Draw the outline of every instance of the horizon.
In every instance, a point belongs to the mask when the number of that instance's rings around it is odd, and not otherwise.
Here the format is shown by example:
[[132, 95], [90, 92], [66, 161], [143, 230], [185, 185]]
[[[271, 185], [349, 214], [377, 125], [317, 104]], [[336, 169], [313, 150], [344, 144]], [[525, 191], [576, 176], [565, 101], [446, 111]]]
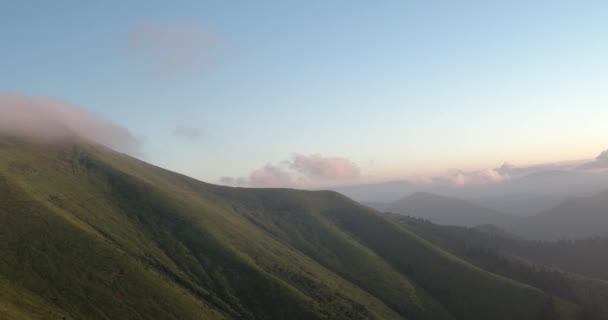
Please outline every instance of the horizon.
[[256, 5], [182, 1], [165, 7], [161, 2], [124, 4], [85, 6], [69, 0], [50, 3], [10, 3], [0, 13], [4, 28], [0, 29], [8, 59], [0, 59], [0, 69], [11, 76], [0, 79], [0, 113], [0, 129], [56, 130], [65, 125], [82, 135], [151, 163], [211, 183], [255, 187], [322, 188], [400, 180], [431, 181], [439, 177], [456, 185], [495, 183], [513, 177], [498, 170], [506, 162], [519, 169], [568, 162], [604, 161], [600, 154], [608, 148], [604, 119], [608, 119], [608, 99], [601, 84], [608, 83], [608, 45], [602, 39], [608, 23], [603, 16], [608, 4], [593, 1], [585, 5], [560, 2], [490, 4], [476, 0], [462, 5], [389, 2], [373, 5], [339, 2], [313, 2], [305, 6], [271, 1]]

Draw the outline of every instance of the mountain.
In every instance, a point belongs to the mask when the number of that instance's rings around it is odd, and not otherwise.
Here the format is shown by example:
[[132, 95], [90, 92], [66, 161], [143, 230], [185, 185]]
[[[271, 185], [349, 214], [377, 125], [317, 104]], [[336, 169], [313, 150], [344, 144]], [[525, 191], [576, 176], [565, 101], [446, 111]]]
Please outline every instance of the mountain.
[[499, 227], [491, 224], [481, 224], [483, 225], [478, 225], [471, 228], [471, 230], [472, 230], [485, 235], [497, 237], [509, 239], [518, 239], [520, 238], [515, 235], [514, 235]]
[[[487, 226], [471, 228], [435, 225], [426, 220], [394, 214], [392, 218], [398, 223], [405, 225], [413, 232], [443, 249], [480, 268], [541, 289], [554, 296], [565, 300], [574, 301], [582, 307], [583, 319], [594, 320], [608, 319], [608, 263], [605, 253], [608, 248], [608, 238], [598, 238], [574, 241], [544, 242], [525, 240], [514, 236], [496, 227]], [[539, 319], [560, 319], [559, 315], [547, 313]]]
[[510, 246], [510, 250], [521, 256], [530, 258], [548, 265], [556, 266], [562, 269], [591, 277], [608, 281], [608, 255], [605, 254], [608, 249], [608, 237], [595, 237], [591, 238], [563, 241], [536, 241], [529, 245], [524, 245]]
[[567, 170], [545, 169], [538, 168], [522, 176], [498, 182], [483, 184], [475, 184], [459, 186], [443, 183], [415, 183], [404, 180], [373, 184], [338, 187], [331, 189], [363, 203], [388, 203], [397, 201], [403, 197], [419, 192], [431, 193], [443, 196], [464, 199], [480, 206], [500, 212], [521, 216], [530, 216], [551, 209], [569, 198], [592, 195], [608, 188], [608, 173], [593, 173], [572, 169]]
[[476, 203], [501, 211], [523, 216], [531, 216], [550, 209], [571, 198], [592, 195], [608, 188], [608, 175], [575, 170], [566, 171], [562, 170], [548, 170], [527, 175], [517, 179], [508, 180], [493, 186], [488, 186], [486, 191], [479, 192], [480, 196], [471, 195], [465, 196]]
[[523, 193], [508, 193], [489, 196], [472, 198], [470, 201], [484, 207], [492, 209], [501, 212], [507, 212], [515, 216], [525, 217], [534, 215], [552, 208], [558, 205], [569, 198], [582, 194], [578, 192], [573, 192], [571, 193], [549, 194]]
[[244, 189], [211, 185], [165, 170], [97, 145], [73, 139], [47, 144], [0, 136], [0, 319], [398, 319], [544, 319], [547, 315], [567, 319], [583, 319], [584, 307], [576, 301], [560, 298], [543, 289], [487, 271], [433, 244], [414, 232], [410, 227], [334, 192], [278, 189]]
[[585, 238], [593, 236], [604, 236], [608, 235], [608, 191], [587, 197], [580, 197], [567, 200], [554, 208], [525, 219], [521, 221], [513, 227], [511, 231], [528, 238], [541, 240]]
[[365, 184], [346, 186], [332, 188], [332, 190], [340, 193], [350, 198], [363, 202], [383, 203], [395, 201], [405, 195], [416, 191], [416, 185], [404, 180], [396, 180], [398, 181], [393, 181], [371, 184]]
[[429, 193], [418, 192], [403, 198], [395, 202], [388, 204], [368, 204], [378, 210], [413, 216], [426, 219], [438, 224], [448, 225], [469, 226], [473, 226], [485, 224], [504, 224], [513, 220], [513, 217], [493, 210], [482, 207], [465, 200], [437, 195]]

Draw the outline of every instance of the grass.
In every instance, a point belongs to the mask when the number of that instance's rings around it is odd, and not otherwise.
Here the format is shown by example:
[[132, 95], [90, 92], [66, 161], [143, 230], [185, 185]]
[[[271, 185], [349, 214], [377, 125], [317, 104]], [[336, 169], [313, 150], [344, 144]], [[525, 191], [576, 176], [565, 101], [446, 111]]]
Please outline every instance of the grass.
[[[335, 193], [271, 189], [264, 190], [232, 188], [210, 185], [153, 166], [103, 148], [82, 143], [41, 144], [0, 137], [0, 289], [0, 313], [9, 318], [84, 319], [438, 319], [537, 319], [546, 308], [547, 294], [539, 289], [484, 270], [432, 244], [401, 224]], [[555, 298], [553, 309], [567, 319], [578, 319], [577, 306]]]

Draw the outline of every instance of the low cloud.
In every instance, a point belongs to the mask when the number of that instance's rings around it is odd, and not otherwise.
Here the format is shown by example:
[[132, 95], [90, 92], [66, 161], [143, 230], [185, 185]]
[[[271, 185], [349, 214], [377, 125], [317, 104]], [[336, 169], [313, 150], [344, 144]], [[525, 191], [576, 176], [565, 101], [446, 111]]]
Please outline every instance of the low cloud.
[[0, 133], [27, 137], [47, 141], [51, 141], [68, 137], [75, 136], [101, 144], [121, 152], [132, 154], [138, 154], [141, 142], [133, 136], [129, 130], [100, 116], [82, 109], [61, 99], [33, 97], [24, 95], [7, 93], [0, 93]]
[[467, 171], [463, 171], [457, 170], [449, 172], [445, 177], [446, 181], [455, 186], [476, 185], [480, 185], [504, 181], [510, 179], [510, 175], [503, 173], [496, 169], [483, 169], [485, 170]]
[[431, 176], [426, 176], [413, 178], [412, 182], [420, 184], [443, 186], [454, 186], [459, 187], [473, 185], [481, 185], [495, 183], [519, 178], [538, 173], [552, 171], [571, 171], [583, 168], [589, 169], [598, 168], [608, 168], [608, 152], [604, 152], [595, 160], [582, 165], [578, 161], [574, 162], [559, 162], [519, 167], [506, 161], [501, 167], [468, 171], [464, 170], [450, 170], [445, 173]]
[[257, 187], [309, 187], [318, 183], [339, 180], [352, 179], [356, 179], [360, 177], [360, 172], [359, 168], [355, 163], [348, 159], [340, 157], [325, 157], [319, 154], [314, 154], [308, 156], [296, 153], [289, 159], [282, 161], [277, 165], [269, 164], [259, 169], [253, 171], [248, 178], [240, 178], [222, 177], [219, 182], [226, 185]]
[[298, 154], [294, 154], [293, 157], [289, 163], [290, 168], [307, 177], [313, 179], [351, 179], [360, 177], [360, 172], [359, 168], [355, 163], [348, 159], [339, 157], [324, 157], [319, 154], [315, 154], [308, 156]]
[[190, 140], [196, 140], [200, 139], [203, 134], [202, 130], [199, 129], [194, 127], [178, 126], [172, 132], [173, 135], [179, 137], [184, 138]]
[[[321, 186], [330, 186], [337, 182], [358, 183], [361, 179], [361, 171], [359, 166], [349, 159], [340, 157], [326, 157], [320, 154], [304, 155], [296, 153], [291, 157], [276, 164], [269, 164], [252, 172], [250, 176], [238, 178], [224, 177], [218, 182], [226, 185], [252, 187], [290, 187], [313, 188]], [[433, 175], [410, 177], [408, 181], [421, 187], [428, 188], [438, 187], [443, 188], [458, 188], [470, 186], [482, 186], [514, 180], [538, 173], [554, 171], [572, 172], [579, 170], [590, 170], [601, 171], [608, 170], [608, 149], [595, 159], [587, 162], [575, 161], [549, 163], [527, 166], [517, 166], [511, 163], [507, 162], [498, 167], [478, 170], [462, 170], [456, 169]]]
[[587, 170], [591, 170], [598, 169], [602, 170], [604, 169], [608, 169], [608, 150], [605, 150], [593, 160], [586, 163], [580, 166], [580, 169]]
[[251, 173], [249, 182], [251, 186], [256, 187], [294, 187], [295, 185], [292, 177], [289, 172], [278, 166], [270, 165], [266, 165], [266, 166], [255, 171]]
[[209, 33], [192, 26], [181, 24], [158, 24], [148, 23], [138, 25], [131, 29], [129, 36], [129, 47], [130, 51], [150, 64], [155, 73], [162, 76], [172, 76], [185, 72], [209, 62], [214, 57], [218, 54], [219, 49], [224, 48], [223, 42], [216, 37]]

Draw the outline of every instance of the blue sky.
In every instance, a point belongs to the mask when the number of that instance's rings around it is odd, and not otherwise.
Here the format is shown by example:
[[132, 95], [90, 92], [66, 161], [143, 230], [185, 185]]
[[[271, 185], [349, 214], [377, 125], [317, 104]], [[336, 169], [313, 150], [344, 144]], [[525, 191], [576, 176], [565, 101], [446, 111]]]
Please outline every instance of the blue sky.
[[[600, 1], [332, 1], [105, 1], [94, 4], [83, 1], [13, 1], [0, 4], [0, 91], [33, 96], [50, 96], [68, 101], [125, 127], [142, 140], [141, 157], [147, 161], [215, 183], [223, 176], [247, 177], [264, 166], [294, 171], [295, 155], [322, 155], [307, 162], [346, 159], [359, 170], [345, 180], [331, 174], [309, 184], [335, 184], [388, 179], [434, 173], [453, 168], [469, 170], [498, 166], [506, 160], [520, 165], [591, 158], [608, 146], [608, 2]], [[163, 42], [133, 49], [142, 29], [177, 40], [182, 48], [176, 61], [167, 66]], [[198, 138], [172, 134], [178, 127], [200, 131]]]

